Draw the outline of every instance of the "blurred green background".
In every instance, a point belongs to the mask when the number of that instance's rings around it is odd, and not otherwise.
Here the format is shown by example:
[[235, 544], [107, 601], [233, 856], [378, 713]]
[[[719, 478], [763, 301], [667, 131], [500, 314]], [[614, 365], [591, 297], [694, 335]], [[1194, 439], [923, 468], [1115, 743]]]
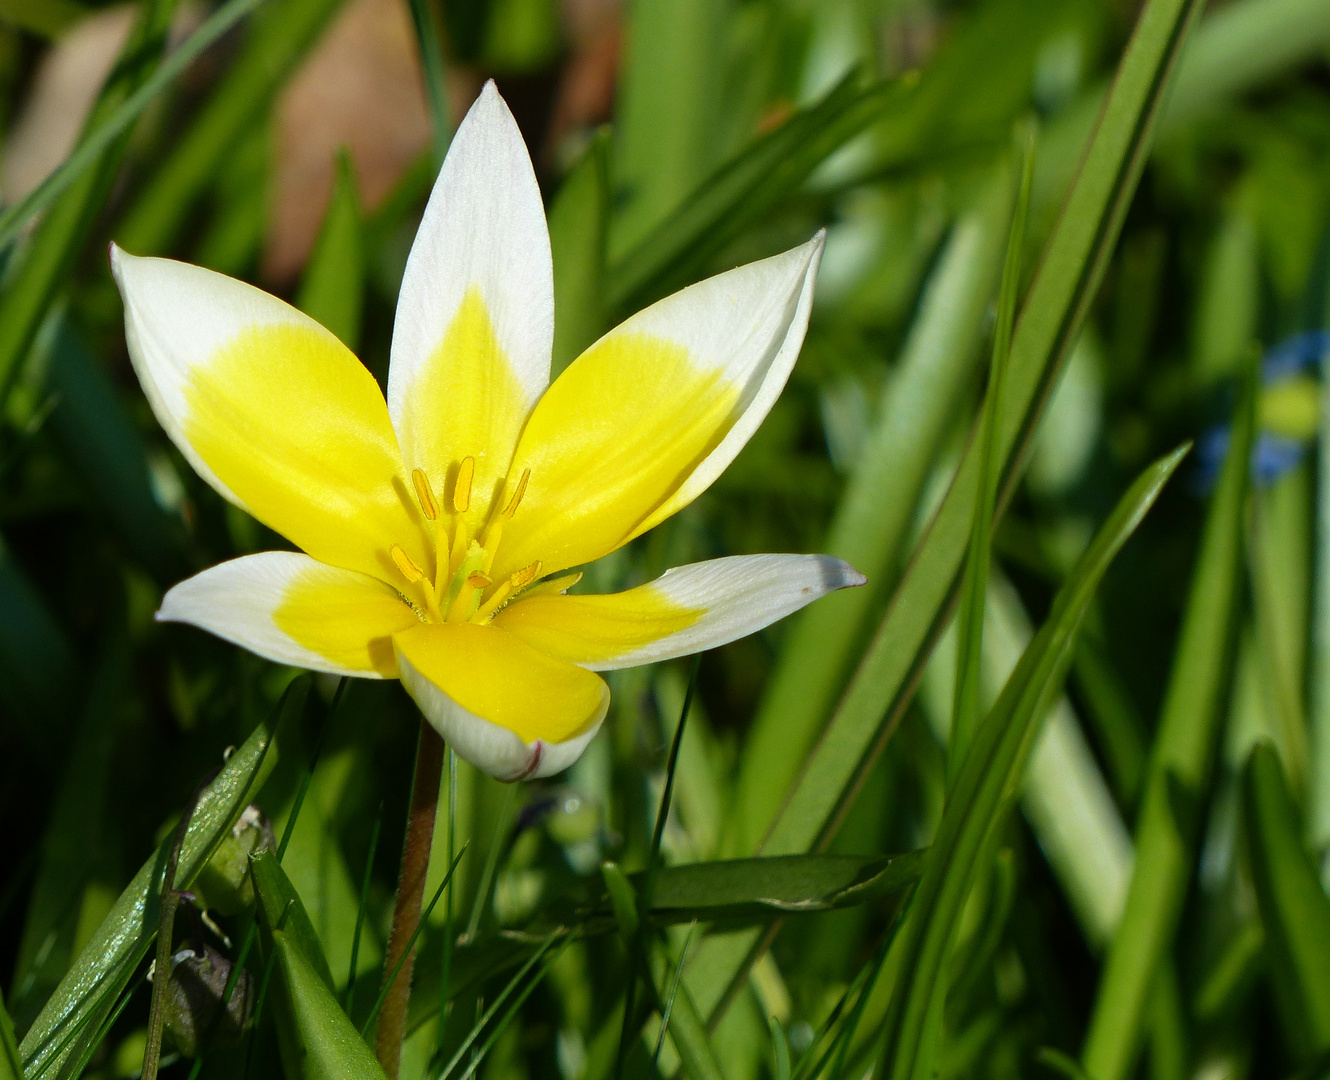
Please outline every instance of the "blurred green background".
[[[744, 865], [727, 886], [669, 878], [681, 899], [637, 938], [613, 918], [601, 862], [644, 868], [691, 665], [687, 661], [613, 673], [611, 717], [583, 758], [561, 778], [506, 787], [461, 764], [446, 779], [426, 899], [445, 878], [449, 829], [468, 848], [422, 939], [402, 1077], [605, 1078], [914, 1077], [1312, 1077], [1330, 1075], [1330, 461], [1321, 385], [1330, 324], [1330, 1], [1311, 0], [525, 0], [145, 0], [138, 4], [0, 0], [0, 243], [0, 987], [13, 1027], [0, 1076], [139, 1076], [151, 989], [142, 977], [156, 916], [149, 869], [200, 782], [241, 746], [216, 783], [233, 785], [275, 709], [282, 718], [255, 802], [287, 845], [281, 857], [340, 1003], [360, 1026], [378, 989], [409, 792], [417, 714], [398, 684], [304, 682], [278, 706], [297, 673], [152, 615], [165, 589], [195, 569], [283, 543], [201, 483], [157, 427], [130, 368], [105, 245], [182, 258], [258, 283], [321, 319], [384, 381], [395, 300], [412, 237], [451, 130], [491, 76], [518, 118], [547, 200], [556, 269], [556, 371], [617, 320], [686, 283], [829, 232], [811, 326], [789, 386], [750, 446], [697, 503], [587, 573], [596, 592], [633, 586], [681, 563], [733, 553], [823, 550], [853, 561], [870, 584], [702, 657], [660, 853], [664, 866], [819, 851], [858, 859]], [[291, 1018], [269, 1008], [238, 1043], [211, 1020], [192, 1044], [169, 1019], [164, 1076], [278, 1076]], [[218, 855], [177, 919], [177, 937], [234, 959], [253, 921], [253, 896], [227, 893]], [[1089, 598], [1104, 564], [1090, 542], [1142, 470], [1187, 439], [1196, 445]], [[1020, 320], [999, 398], [991, 479], [975, 461], [1014, 207]], [[977, 653], [950, 628], [979, 489], [998, 485]], [[977, 658], [984, 725], [951, 739], [958, 656]], [[234, 818], [216, 811], [183, 862], [192, 881]], [[638, 961], [651, 986], [625, 1027], [624, 989]], [[1019, 199], [1023, 132], [1034, 133], [1028, 200]], [[266, 930], [247, 960], [257, 986], [273, 944]], [[357, 1075], [353, 1067], [313, 1064], [306, 1075]]]

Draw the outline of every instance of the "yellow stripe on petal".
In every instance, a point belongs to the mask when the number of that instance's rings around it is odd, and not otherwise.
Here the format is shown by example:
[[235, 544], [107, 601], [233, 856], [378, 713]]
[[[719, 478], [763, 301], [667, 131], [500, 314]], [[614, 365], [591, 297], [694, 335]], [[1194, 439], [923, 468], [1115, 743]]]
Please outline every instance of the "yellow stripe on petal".
[[723, 438], [734, 417], [741, 390], [719, 371], [695, 364], [685, 347], [641, 334], [623, 333], [607, 336], [576, 360], [551, 386], [531, 414], [515, 455], [510, 477], [530, 472], [527, 490], [513, 519], [507, 523], [492, 576], [498, 580], [539, 558], [546, 574], [584, 563], [612, 551], [628, 540], [638, 524], [670, 495]]
[[324, 658], [335, 668], [374, 672], [386, 678], [396, 678], [398, 674], [392, 635], [420, 624], [419, 619], [392, 589], [376, 581], [359, 588], [351, 588], [335, 569], [321, 567], [306, 572], [291, 583], [282, 601], [273, 613], [273, 623], [304, 648]]
[[185, 388], [184, 437], [217, 477], [253, 515], [320, 561], [393, 580], [394, 570], [389, 553], [394, 544], [404, 544], [415, 562], [430, 565], [419, 516], [414, 509], [385, 402], [373, 377], [352, 354], [314, 324], [276, 323], [243, 329], [210, 360], [194, 365]]
[[374, 577], [320, 563], [300, 552], [273, 551], [244, 556], [208, 569], [169, 589], [156, 616], [161, 621], [185, 622], [199, 627], [276, 662], [344, 675], [391, 678], [398, 677], [392, 635], [420, 623], [415, 613], [391, 588]]
[[415, 503], [383, 396], [371, 374], [335, 336], [295, 308], [250, 285], [202, 268], [167, 259], [134, 257], [112, 246], [112, 269], [124, 301], [126, 338], [135, 371], [159, 422], [190, 464], [212, 487], [323, 562], [396, 580], [388, 552], [393, 543], [402, 544], [415, 563], [432, 568], [422, 516]]
[[446, 496], [449, 506], [465, 506], [469, 530], [473, 535], [483, 523], [498, 487], [505, 476], [528, 410], [527, 395], [500, 346], [491, 317], [478, 288], [468, 289], [453, 321], [435, 351], [403, 389], [402, 414], [398, 420], [409, 465], [423, 470], [428, 477], [447, 483]]
[[822, 555], [752, 555], [730, 557], [673, 568], [655, 581], [621, 593], [606, 595], [563, 595], [532, 592], [517, 598], [496, 614], [492, 623], [554, 657], [597, 671], [655, 662], [713, 648], [760, 630], [832, 591], [864, 584], [864, 577], [842, 560]]
[[594, 667], [604, 665], [696, 624], [706, 613], [705, 608], [689, 608], [675, 602], [652, 583], [614, 595], [591, 595], [537, 594], [519, 599], [496, 614], [493, 623], [546, 654], [571, 663]]
[[[470, 715], [511, 732], [525, 744], [566, 742], [580, 736], [603, 718], [608, 702], [608, 688], [598, 675], [539, 652], [515, 636], [495, 627], [463, 623], [420, 625], [397, 635], [394, 640], [401, 657], [440, 694]], [[421, 686], [406, 684], [437, 728], [440, 702], [422, 700]], [[460, 722], [455, 712], [444, 721], [445, 725]]]

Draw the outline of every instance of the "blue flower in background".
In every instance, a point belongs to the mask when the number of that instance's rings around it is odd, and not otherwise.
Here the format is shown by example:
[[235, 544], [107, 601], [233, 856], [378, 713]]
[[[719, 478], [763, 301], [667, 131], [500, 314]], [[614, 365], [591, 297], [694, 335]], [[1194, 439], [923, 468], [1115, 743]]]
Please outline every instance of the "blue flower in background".
[[[1260, 430], [1252, 454], [1252, 479], [1259, 485], [1268, 485], [1300, 463], [1318, 432], [1320, 405], [1320, 367], [1330, 350], [1330, 331], [1316, 330], [1302, 333], [1286, 339], [1269, 349], [1262, 360], [1262, 392], [1258, 405]], [[1212, 427], [1199, 437], [1197, 445], [1195, 485], [1199, 493], [1208, 493], [1215, 483], [1229, 444], [1230, 430], [1228, 423]]]

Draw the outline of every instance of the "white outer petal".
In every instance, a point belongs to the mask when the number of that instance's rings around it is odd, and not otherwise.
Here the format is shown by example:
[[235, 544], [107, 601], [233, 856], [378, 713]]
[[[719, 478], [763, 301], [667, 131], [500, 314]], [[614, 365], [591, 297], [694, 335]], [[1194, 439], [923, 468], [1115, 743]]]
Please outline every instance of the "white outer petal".
[[132, 256], [113, 244], [110, 248], [111, 269], [124, 303], [126, 341], [134, 370], [159, 423], [196, 472], [226, 499], [243, 509], [249, 509], [215, 474], [194, 449], [183, 429], [190, 411], [185, 390], [195, 369], [209, 362], [241, 332], [256, 327], [278, 325], [312, 327], [336, 341], [333, 335], [303, 313], [256, 287], [204, 268], [170, 259]]
[[835, 590], [864, 584], [866, 579], [846, 561], [827, 555], [763, 554], [720, 558], [673, 568], [651, 584], [670, 600], [686, 608], [706, 608], [706, 614], [690, 626], [613, 659], [580, 665], [592, 670], [611, 670], [661, 661], [717, 647], [756, 632]]
[[477, 286], [490, 314], [498, 341], [533, 407], [548, 385], [553, 339], [554, 309], [552, 256], [542, 200], [530, 158], [513, 116], [490, 80], [457, 130], [432, 192], [408, 259], [399, 296], [393, 333], [387, 395], [390, 414], [409, 464], [414, 464], [409, 400], [413, 381], [438, 347], [470, 286]]
[[633, 532], [638, 536], [685, 506], [710, 486], [735, 458], [765, 418], [782, 391], [802, 346], [813, 302], [814, 285], [825, 243], [825, 228], [805, 244], [781, 254], [725, 272], [681, 290], [632, 317], [610, 333], [640, 333], [681, 344], [704, 370], [719, 370], [726, 381], [741, 388], [739, 417], [718, 445], [683, 482], [679, 489]]
[[377, 679], [384, 678], [378, 672], [338, 667], [326, 658], [302, 646], [276, 625], [272, 616], [297, 578], [309, 572], [344, 575], [349, 579], [374, 580], [355, 572], [331, 567], [299, 552], [271, 551], [244, 556], [216, 565], [181, 582], [167, 592], [155, 617], [161, 622], [179, 622], [193, 625], [274, 662], [332, 674]]
[[413, 666], [399, 649], [397, 655], [400, 679], [428, 722], [462, 758], [492, 777], [504, 781], [539, 778], [556, 774], [574, 763], [597, 732], [607, 712], [610, 696], [606, 688], [599, 713], [585, 731], [569, 740], [556, 743], [540, 740], [527, 744], [511, 730], [477, 716], [460, 705]]

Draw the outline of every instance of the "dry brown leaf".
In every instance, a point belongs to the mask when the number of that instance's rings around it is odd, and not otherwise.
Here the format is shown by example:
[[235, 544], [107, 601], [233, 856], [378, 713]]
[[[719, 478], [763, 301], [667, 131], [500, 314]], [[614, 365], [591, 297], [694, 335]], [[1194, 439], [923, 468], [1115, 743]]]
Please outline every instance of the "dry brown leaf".
[[[276, 108], [273, 190], [262, 268], [264, 279], [275, 285], [287, 285], [297, 277], [314, 243], [331, 195], [336, 154], [341, 146], [350, 149], [363, 206], [372, 210], [388, 195], [413, 161], [430, 146], [431, 129], [412, 21], [404, 0], [351, 0], [282, 93]], [[456, 123], [479, 91], [475, 78], [449, 71], [449, 106]]]

